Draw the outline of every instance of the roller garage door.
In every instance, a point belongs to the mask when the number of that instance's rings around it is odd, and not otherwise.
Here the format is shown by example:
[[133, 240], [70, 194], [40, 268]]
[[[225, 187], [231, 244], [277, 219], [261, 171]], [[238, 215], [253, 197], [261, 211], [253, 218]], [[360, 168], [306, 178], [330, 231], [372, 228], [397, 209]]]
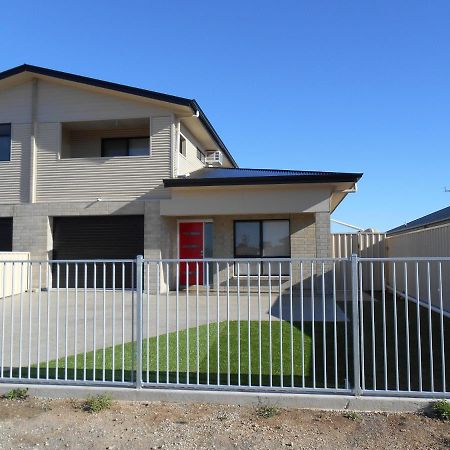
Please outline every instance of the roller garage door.
[[12, 238], [13, 222], [13, 218], [0, 218], [0, 251], [12, 251]]
[[[144, 249], [144, 216], [92, 216], [88, 217], [53, 217], [53, 259], [61, 260], [112, 259], [135, 259], [137, 255], [143, 255]], [[96, 276], [96, 287], [103, 287], [103, 279], [105, 279], [107, 289], [112, 287], [113, 273], [112, 264], [97, 264], [94, 271], [94, 265], [89, 263], [85, 276], [84, 263], [78, 266], [78, 287], [84, 286], [86, 279], [88, 287], [94, 287], [94, 272]], [[65, 266], [60, 264], [59, 273], [55, 265], [53, 269], [54, 286], [59, 281], [60, 287], [65, 286], [67, 278], [69, 287], [75, 287], [75, 269], [74, 265], [69, 265], [69, 272], [66, 278]], [[124, 272], [125, 287], [130, 289], [133, 285], [132, 265], [127, 264]], [[115, 268], [115, 284], [117, 288], [121, 287], [123, 278], [121, 264], [117, 264]]]

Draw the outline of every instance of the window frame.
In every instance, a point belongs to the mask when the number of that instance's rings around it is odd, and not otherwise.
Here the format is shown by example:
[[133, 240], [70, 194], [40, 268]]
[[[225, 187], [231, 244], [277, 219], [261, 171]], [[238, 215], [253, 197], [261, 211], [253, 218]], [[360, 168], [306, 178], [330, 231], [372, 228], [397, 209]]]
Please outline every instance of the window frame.
[[[181, 133], [179, 133], [179, 154], [186, 158], [187, 156], [187, 138]], [[184, 146], [182, 145], [184, 142]], [[184, 153], [183, 151], [184, 148]]]
[[[263, 273], [263, 269], [264, 265], [263, 260], [267, 259], [266, 260], [283, 258], [290, 259], [292, 250], [291, 249], [291, 234], [290, 219], [289, 218], [285, 219], [253, 219], [233, 220], [233, 255], [235, 259], [252, 260], [250, 259], [262, 260], [260, 264], [261, 268], [260, 271], [260, 275], [268, 275]], [[263, 244], [264, 240], [263, 231], [263, 223], [268, 221], [272, 222], [275, 221], [284, 221], [288, 223], [289, 235], [289, 256], [284, 255], [280, 256], [263, 256]], [[236, 231], [236, 227], [238, 223], [255, 223], [255, 222], [259, 224], [259, 232], [260, 236], [259, 243], [260, 256], [236, 255], [236, 237], [237, 239]], [[240, 274], [240, 276], [248, 276], [247, 274]], [[288, 275], [284, 273], [281, 273], [281, 276]], [[280, 276], [277, 274], [272, 274], [272, 276]], [[257, 276], [249, 274], [249, 276]], [[235, 273], [236, 275], [236, 268]]]
[[2, 137], [7, 137], [9, 136], [9, 155], [8, 159], [0, 159], [0, 163], [4, 163], [11, 162], [12, 152], [12, 124], [7, 122], [5, 123], [0, 123], [0, 126], [8, 126], [9, 128], [9, 135], [5, 135], [1, 136]]
[[[198, 147], [196, 147], [197, 153], [197, 159], [204, 164], [206, 161], [206, 154]], [[201, 155], [201, 157], [198, 156]]]
[[[150, 150], [150, 137], [148, 134], [147, 136], [113, 137], [101, 138], [101, 157], [104, 158], [129, 157], [145, 157], [150, 156], [151, 151]], [[112, 141], [114, 140], [126, 140], [127, 144], [126, 151], [127, 154], [125, 155], [109, 156], [105, 155], [105, 141]], [[148, 139], [149, 141], [148, 155], [130, 155], [130, 139]]]

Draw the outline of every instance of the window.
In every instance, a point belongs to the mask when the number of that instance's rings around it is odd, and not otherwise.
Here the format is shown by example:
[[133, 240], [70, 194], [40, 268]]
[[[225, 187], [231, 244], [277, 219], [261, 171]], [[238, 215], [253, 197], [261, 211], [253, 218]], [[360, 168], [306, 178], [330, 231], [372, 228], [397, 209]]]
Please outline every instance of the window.
[[0, 124], [0, 161], [10, 161], [11, 155], [11, 124]]
[[180, 134], [179, 148], [179, 152], [184, 156], [186, 156], [186, 139]]
[[241, 222], [235, 222], [235, 257], [261, 257], [261, 231], [260, 222], [255, 221], [249, 222]]
[[149, 143], [149, 137], [134, 137], [130, 138], [106, 138], [102, 139], [102, 157], [128, 156], [147, 156], [150, 154]]
[[[236, 258], [290, 258], [290, 232], [289, 220], [265, 220], [263, 221], [235, 221], [234, 230], [234, 253]], [[260, 270], [260, 274], [268, 274], [270, 269], [271, 274], [276, 275], [280, 272], [280, 263], [271, 263], [269, 269], [269, 263], [262, 262]], [[250, 273], [254, 275], [258, 273], [258, 263], [239, 263], [239, 274], [246, 275], [250, 265]], [[281, 262], [281, 267], [282, 273], [288, 273], [288, 264]]]
[[205, 163], [205, 155], [197, 146], [197, 158], [203, 163]]
[[143, 138], [134, 138], [127, 140], [129, 141], [129, 145], [128, 150], [129, 156], [144, 156], [149, 155], [149, 140], [148, 136]]
[[289, 224], [289, 220], [273, 220], [271, 221], [262, 221], [262, 234], [263, 238], [262, 253], [262, 257], [271, 257], [275, 258], [280, 257], [290, 257], [290, 245]]

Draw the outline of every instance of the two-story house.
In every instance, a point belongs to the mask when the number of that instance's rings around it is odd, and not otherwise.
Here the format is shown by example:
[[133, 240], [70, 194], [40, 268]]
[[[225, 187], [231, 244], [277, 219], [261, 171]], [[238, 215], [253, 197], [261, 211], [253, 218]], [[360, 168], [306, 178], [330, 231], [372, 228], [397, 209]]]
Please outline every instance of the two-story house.
[[[135, 258], [139, 253], [148, 258], [226, 258], [331, 257], [330, 215], [349, 192], [353, 192], [361, 174], [240, 168], [195, 100], [155, 92], [29, 65], [23, 65], [0, 73], [0, 250], [27, 251], [34, 260], [112, 259]], [[263, 263], [259, 268], [262, 274], [268, 270]], [[206, 282], [201, 272], [199, 284]]]

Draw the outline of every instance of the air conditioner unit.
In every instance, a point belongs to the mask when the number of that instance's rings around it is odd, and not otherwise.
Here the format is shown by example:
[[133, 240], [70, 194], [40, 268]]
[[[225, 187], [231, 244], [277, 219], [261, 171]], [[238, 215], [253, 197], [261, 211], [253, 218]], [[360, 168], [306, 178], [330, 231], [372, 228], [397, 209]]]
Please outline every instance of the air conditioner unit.
[[219, 150], [211, 152], [208, 152], [205, 160], [207, 165], [222, 165], [223, 163], [223, 155], [222, 151]]

